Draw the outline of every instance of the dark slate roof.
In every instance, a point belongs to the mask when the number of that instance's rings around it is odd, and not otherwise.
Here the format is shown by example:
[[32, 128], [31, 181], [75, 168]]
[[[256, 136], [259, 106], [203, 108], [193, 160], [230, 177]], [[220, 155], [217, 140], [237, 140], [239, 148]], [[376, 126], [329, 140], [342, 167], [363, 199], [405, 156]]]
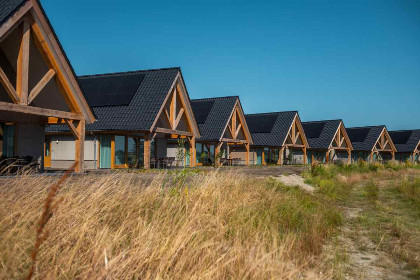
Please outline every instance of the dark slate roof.
[[329, 120], [306, 122], [301, 122], [310, 148], [317, 149], [328, 149], [342, 120], [338, 119], [339, 120]]
[[239, 98], [238, 96], [229, 96], [227, 97], [222, 97], [199, 99], [195, 99], [191, 100], [191, 104], [194, 114], [197, 123], [200, 131], [201, 136], [200, 141], [219, 141], [223, 134], [235, 105]]
[[346, 131], [349, 137], [353, 147], [354, 151], [371, 151], [374, 147], [374, 146], [378, 139], [382, 131], [385, 126], [381, 125], [379, 126], [358, 127], [350, 128], [346, 128]]
[[[180, 71], [180, 67], [171, 68], [125, 72], [83, 76], [79, 77], [80, 83], [83, 86], [86, 82], [99, 81], [96, 85], [100, 88], [104, 84], [112, 83], [116, 77], [124, 77], [124, 81], [134, 79], [133, 84], [139, 84], [138, 88], [132, 87], [124, 88], [122, 92], [125, 97], [127, 90], [131, 90], [132, 95], [128, 105], [120, 105], [112, 106], [112, 104], [121, 104], [120, 102], [114, 103], [111, 101], [102, 106], [93, 107], [94, 112], [99, 119], [93, 124], [86, 125], [86, 131], [123, 130], [150, 130], [155, 119], [177, 75]], [[68, 131], [68, 128], [64, 125], [55, 125], [47, 128], [47, 132], [55, 132]], [[112, 97], [119, 99], [118, 92]]]
[[397, 152], [413, 152], [416, 148], [420, 140], [420, 129], [416, 129], [418, 130], [411, 130], [393, 131], [389, 131], [389, 133], [393, 142], [397, 149]]
[[25, 4], [28, 0], [1, 0], [0, 3], [0, 25], [1, 25], [15, 13], [19, 8]]
[[257, 114], [245, 114], [246, 119], [253, 141], [253, 146], [265, 146], [278, 147], [282, 146], [287, 136], [288, 132], [297, 113], [297, 111], [288, 111], [284, 112], [261, 113]]

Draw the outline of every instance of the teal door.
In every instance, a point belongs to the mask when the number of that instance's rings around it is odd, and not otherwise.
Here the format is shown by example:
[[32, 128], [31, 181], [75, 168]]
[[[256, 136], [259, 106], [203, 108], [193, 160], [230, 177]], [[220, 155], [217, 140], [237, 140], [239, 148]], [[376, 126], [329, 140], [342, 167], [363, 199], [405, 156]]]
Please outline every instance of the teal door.
[[99, 167], [102, 168], [111, 168], [111, 140], [112, 136], [110, 135], [101, 135], [99, 139], [100, 143], [100, 162]]
[[264, 150], [260, 149], [258, 149], [256, 150], [257, 154], [257, 165], [262, 165], [262, 151]]

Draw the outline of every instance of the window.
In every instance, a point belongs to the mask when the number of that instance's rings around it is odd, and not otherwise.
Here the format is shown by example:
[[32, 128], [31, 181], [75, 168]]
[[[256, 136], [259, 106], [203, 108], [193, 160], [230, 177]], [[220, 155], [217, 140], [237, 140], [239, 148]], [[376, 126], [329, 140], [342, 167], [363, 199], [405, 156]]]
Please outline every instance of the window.
[[139, 141], [138, 158], [138, 162], [139, 166], [144, 166], [144, 139], [140, 139], [137, 141]]
[[125, 136], [115, 136], [115, 165], [121, 165], [125, 164]]
[[137, 162], [137, 148], [136, 139], [129, 137], [127, 141], [128, 141], [128, 155], [127, 160], [130, 167], [132, 167], [136, 166]]
[[202, 144], [200, 143], [196, 143], [196, 162], [199, 163], [201, 162], [202, 146]]
[[8, 157], [10, 157], [14, 156], [15, 132], [15, 126], [13, 125], [2, 124], [1, 126], [0, 137], [0, 141], [2, 141], [1, 146], [1, 155]]

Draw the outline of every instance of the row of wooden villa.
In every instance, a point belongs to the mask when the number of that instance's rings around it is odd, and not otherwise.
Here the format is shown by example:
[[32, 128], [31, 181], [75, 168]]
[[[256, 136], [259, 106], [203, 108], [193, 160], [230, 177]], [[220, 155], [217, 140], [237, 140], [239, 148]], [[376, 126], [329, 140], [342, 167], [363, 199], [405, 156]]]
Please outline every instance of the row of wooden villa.
[[191, 99], [180, 67], [80, 76], [76, 75], [39, 1], [35, 0], [2, 0], [0, 4], [0, 162], [15, 159], [39, 163], [41, 168], [66, 169], [77, 163], [75, 171], [90, 169], [143, 168], [174, 166], [189, 166], [219, 164], [232, 165], [261, 165], [308, 164], [316, 161], [326, 163], [342, 162], [347, 163], [363, 160], [371, 163], [395, 159], [402, 161], [419, 162], [420, 144], [420, 130], [388, 131], [384, 125], [366, 127], [346, 128], [342, 120], [331, 120], [302, 122], [297, 111], [245, 114], [238, 96]]

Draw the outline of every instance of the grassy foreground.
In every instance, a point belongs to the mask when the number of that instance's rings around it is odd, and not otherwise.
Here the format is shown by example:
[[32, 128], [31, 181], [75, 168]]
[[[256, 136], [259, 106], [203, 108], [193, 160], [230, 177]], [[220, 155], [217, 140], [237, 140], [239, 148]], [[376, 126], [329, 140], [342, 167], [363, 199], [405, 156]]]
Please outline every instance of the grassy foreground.
[[[156, 279], [188, 279], [192, 278], [209, 279], [229, 278], [234, 279], [295, 279], [301, 277], [308, 279], [329, 279], [332, 275], [331, 267], [319, 259], [323, 246], [334, 234], [341, 223], [341, 214], [331, 199], [314, 196], [294, 188], [286, 187], [274, 180], [252, 178], [233, 172], [190, 173], [183, 171], [170, 176], [162, 174], [150, 181], [143, 180], [141, 174], [123, 174], [72, 176], [63, 183], [53, 203], [54, 213], [44, 229], [49, 233], [46, 239], [40, 246], [34, 272], [34, 279]], [[11, 179], [1, 179], [0, 200], [0, 279], [23, 278], [27, 275], [32, 264], [31, 253], [34, 247], [36, 232], [49, 187], [58, 178], [24, 176]]]
[[308, 183], [319, 187], [316, 195], [333, 200], [335, 205], [340, 207], [343, 218], [343, 225], [337, 239], [334, 273], [335, 278], [342, 279], [420, 279], [420, 166], [392, 163], [385, 165], [369, 165], [362, 162], [358, 164], [347, 166], [314, 166], [305, 175]]

